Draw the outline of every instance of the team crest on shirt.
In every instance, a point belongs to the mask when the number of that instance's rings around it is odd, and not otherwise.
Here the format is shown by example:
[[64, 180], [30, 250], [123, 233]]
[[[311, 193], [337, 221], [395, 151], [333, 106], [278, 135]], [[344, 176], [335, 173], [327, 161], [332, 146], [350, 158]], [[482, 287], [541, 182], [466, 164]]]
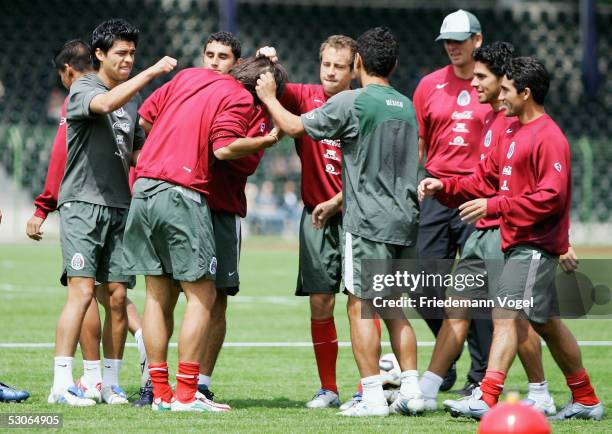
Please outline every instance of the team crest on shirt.
[[488, 130], [485, 136], [484, 143], [484, 147], [488, 148], [490, 146], [492, 138], [492, 131], [490, 130]]
[[117, 117], [121, 117], [125, 116], [125, 111], [122, 106], [120, 108], [116, 110], [113, 112]]
[[266, 124], [267, 123], [263, 122], [261, 123], [259, 128], [261, 133], [264, 133], [266, 130]]
[[85, 261], [83, 255], [80, 253], [75, 253], [72, 258], [71, 261], [71, 268], [74, 270], [81, 270], [83, 269], [85, 265]]
[[515, 148], [515, 143], [514, 141], [512, 142], [511, 143], [507, 153], [507, 159], [510, 159], [512, 156], [514, 152]]
[[471, 97], [468, 91], [466, 90], [462, 90], [459, 94], [457, 98], [457, 104], [460, 106], [465, 106], [469, 105], [471, 101]]
[[333, 175], [337, 175], [339, 174], [335, 169], [335, 167], [331, 164], [327, 164], [325, 167], [325, 171]]
[[66, 122], [66, 117], [60, 117], [59, 126], [64, 125]]
[[554, 164], [554, 168], [560, 173], [561, 173], [562, 167], [561, 163], [557, 162], [555, 163]]
[[209, 273], [212, 274], [216, 274], [217, 266], [217, 258], [215, 257], [214, 256], [211, 260], [209, 267]]

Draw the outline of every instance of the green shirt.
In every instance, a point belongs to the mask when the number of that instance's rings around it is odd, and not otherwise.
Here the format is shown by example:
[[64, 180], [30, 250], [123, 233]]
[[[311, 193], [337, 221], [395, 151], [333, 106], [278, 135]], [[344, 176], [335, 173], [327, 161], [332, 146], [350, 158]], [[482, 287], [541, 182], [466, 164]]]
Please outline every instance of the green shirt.
[[68, 201], [78, 201], [118, 208], [129, 208], [131, 197], [129, 183], [130, 160], [132, 151], [142, 147], [145, 137], [143, 130], [138, 124], [138, 107], [142, 99], [137, 95], [124, 106], [105, 116], [90, 112], [90, 103], [95, 96], [110, 91], [95, 72], [78, 79], [71, 87], [67, 107], [67, 159], [65, 172], [60, 188], [58, 206]]
[[408, 98], [389, 86], [370, 85], [365, 88], [341, 92], [328, 100], [326, 104], [301, 116], [306, 133], [315, 140], [340, 138], [342, 149], [343, 201], [343, 227], [347, 232], [374, 241], [406, 246], [415, 245], [417, 236], [419, 212], [417, 193], [418, 133], [416, 117], [412, 102]]

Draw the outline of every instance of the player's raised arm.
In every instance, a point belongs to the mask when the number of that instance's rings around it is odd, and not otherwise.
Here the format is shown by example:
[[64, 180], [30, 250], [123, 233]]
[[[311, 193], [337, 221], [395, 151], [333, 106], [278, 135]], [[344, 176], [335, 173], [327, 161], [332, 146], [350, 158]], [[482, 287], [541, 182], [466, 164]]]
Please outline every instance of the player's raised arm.
[[286, 110], [280, 103], [276, 96], [276, 92], [277, 88], [276, 83], [272, 74], [270, 72], [261, 75], [257, 82], [256, 92], [259, 98], [266, 107], [272, 118], [276, 126], [288, 135], [292, 137], [301, 137], [306, 133], [300, 117], [293, 114]]
[[[177, 65], [177, 60], [169, 56], [165, 56], [152, 66], [125, 82], [114, 87], [110, 91], [95, 96], [90, 103], [90, 111], [94, 113], [103, 114], [109, 113], [123, 106], [143, 87], [158, 76], [171, 72]], [[126, 48], [119, 47], [118, 55], [130, 62], [133, 62], [133, 54], [129, 52]], [[109, 50], [109, 57], [112, 52]]]
[[214, 151], [215, 157], [220, 160], [228, 160], [240, 158], [257, 152], [263, 149], [267, 149], [277, 143], [282, 135], [276, 127], [265, 136], [255, 137], [246, 137], [237, 139], [227, 146], [218, 149]]

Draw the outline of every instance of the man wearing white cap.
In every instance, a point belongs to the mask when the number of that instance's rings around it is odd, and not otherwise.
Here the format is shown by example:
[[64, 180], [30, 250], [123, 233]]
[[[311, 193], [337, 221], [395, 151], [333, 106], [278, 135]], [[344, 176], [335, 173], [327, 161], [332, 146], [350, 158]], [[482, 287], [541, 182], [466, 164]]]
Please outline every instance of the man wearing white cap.
[[[479, 145], [487, 106], [479, 103], [477, 93], [470, 85], [474, 69], [473, 51], [482, 45], [482, 30], [478, 19], [470, 12], [458, 10], [445, 17], [436, 41], [443, 41], [450, 64], [425, 76], [419, 83], [413, 97], [419, 128], [419, 155], [426, 158], [425, 167], [427, 175], [435, 178], [470, 175], [478, 164], [480, 157]], [[417, 245], [419, 258], [428, 259], [422, 266], [427, 273], [445, 275], [451, 272], [453, 261], [461, 251], [474, 226], [462, 221], [457, 210], [448, 208], [432, 197], [421, 202], [421, 218]], [[472, 360], [466, 388], [473, 388], [483, 378], [486, 368], [486, 362], [492, 337], [492, 325], [489, 319], [480, 319], [472, 322], [468, 338], [468, 345]], [[431, 308], [418, 310], [436, 337], [442, 325], [443, 308]], [[427, 379], [439, 383], [440, 390], [449, 390], [457, 379], [454, 363], [445, 378]], [[422, 295], [444, 299], [445, 287], [427, 287]]]

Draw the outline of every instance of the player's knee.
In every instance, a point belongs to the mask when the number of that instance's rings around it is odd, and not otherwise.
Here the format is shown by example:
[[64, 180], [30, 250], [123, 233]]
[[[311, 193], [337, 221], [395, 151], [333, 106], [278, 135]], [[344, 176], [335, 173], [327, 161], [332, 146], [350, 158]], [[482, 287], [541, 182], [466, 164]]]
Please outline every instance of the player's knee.
[[333, 316], [334, 309], [335, 303], [335, 298], [333, 294], [314, 294], [310, 296], [310, 301], [311, 315], [313, 319], [324, 319]]
[[543, 324], [539, 323], [534, 323], [536, 322], [531, 323], [535, 331], [545, 340], [557, 334], [560, 326], [560, 321], [556, 318], [550, 318], [547, 322]]

